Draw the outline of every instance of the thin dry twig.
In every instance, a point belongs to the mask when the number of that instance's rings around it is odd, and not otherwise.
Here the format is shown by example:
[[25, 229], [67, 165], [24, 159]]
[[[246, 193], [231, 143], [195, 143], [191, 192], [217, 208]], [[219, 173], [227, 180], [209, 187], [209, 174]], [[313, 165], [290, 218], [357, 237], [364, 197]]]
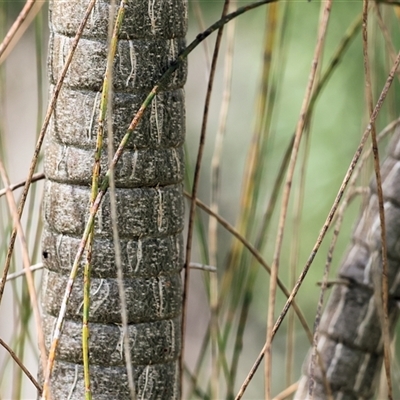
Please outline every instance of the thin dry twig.
[[[202, 159], [205, 143], [210, 103], [217, 63], [224, 25], [218, 29], [211, 65], [204, 107], [203, 116], [196, 163], [194, 174], [192, 192], [192, 198], [196, 200], [198, 189]], [[211, 277], [210, 298], [211, 324], [211, 353], [212, 365], [211, 398], [218, 398], [219, 373], [218, 350], [218, 319], [217, 315], [218, 309], [218, 290], [217, 275]], [[194, 223], [195, 218], [196, 202], [192, 200], [189, 214], [189, 218], [187, 238], [185, 262], [185, 271], [183, 295], [183, 304], [182, 327], [181, 326], [182, 337], [185, 337], [189, 282], [190, 274], [190, 269], [186, 268], [190, 263]], [[184, 341], [182, 339], [180, 361], [180, 370], [183, 371], [184, 357]], [[227, 16], [230, 0], [225, 0], [223, 9], [221, 19]], [[183, 373], [181, 373], [180, 385], [182, 393]]]
[[[15, 280], [16, 279], [27, 274], [25, 269], [14, 273], [8, 274], [7, 279], [7, 281]], [[33, 272], [43, 269], [44, 267], [43, 263], [36, 263], [38, 264], [31, 265], [29, 268], [30, 271]]]
[[215, 266], [207, 265], [199, 263], [192, 262], [191, 264], [190, 262], [189, 268], [205, 271], [210, 272], [216, 273], [217, 272], [217, 268]]
[[321, 13], [318, 36], [308, 82], [295, 133], [295, 137], [282, 198], [282, 203], [277, 235], [271, 271], [269, 294], [266, 341], [265, 358], [265, 399], [269, 400], [271, 396], [271, 379], [272, 355], [271, 350], [273, 334], [274, 312], [276, 297], [276, 284], [278, 275], [280, 255], [283, 241], [283, 237], [290, 194], [300, 143], [305, 124], [305, 119], [309, 105], [319, 62], [321, 57], [331, 9], [332, 0], [328, 0], [321, 4]]
[[[205, 204], [201, 200], [197, 198], [196, 200], [197, 206], [205, 211], [209, 215], [217, 220], [221, 226], [234, 236], [238, 241], [242, 243], [245, 248], [251, 253], [256, 260], [267, 272], [269, 274], [271, 273], [271, 269], [258, 250], [242, 235], [227, 221], [218, 214], [216, 214]], [[293, 308], [298, 316], [300, 322], [303, 327], [308, 339], [312, 344], [312, 334], [309, 328], [306, 320], [296, 303]], [[290, 294], [288, 290], [285, 286], [283, 282], [278, 278], [277, 285], [281, 290], [284, 295], [288, 298]], [[191, 194], [184, 192], [184, 194], [188, 199], [192, 200]]]
[[[301, 231], [301, 221], [304, 202], [306, 182], [307, 170], [311, 141], [310, 129], [312, 114], [312, 110], [309, 109], [307, 120], [306, 134], [304, 147], [302, 157], [300, 164], [300, 182], [294, 193], [293, 218], [293, 228], [291, 234], [291, 240], [289, 266], [289, 286], [293, 287], [296, 281], [298, 260], [300, 259]], [[285, 362], [286, 374], [286, 383], [288, 387], [292, 382], [292, 372], [294, 363], [295, 343], [296, 336], [295, 333], [295, 318], [293, 310], [290, 310], [290, 313], [288, 317], [286, 345], [286, 358]]]
[[[219, 124], [215, 139], [215, 143], [213, 155], [211, 162], [211, 180], [210, 209], [217, 214], [219, 208], [218, 204], [220, 189], [221, 165], [220, 165], [226, 128], [228, 114], [230, 102], [232, 85], [233, 55], [234, 48], [235, 20], [228, 25], [226, 38], [227, 44], [224, 60], [224, 78], [222, 99], [219, 117]], [[216, 265], [218, 244], [217, 225], [217, 220], [210, 218], [208, 234], [209, 242], [209, 257], [211, 265]]]
[[[0, 197], [6, 195], [8, 189], [9, 190], [13, 191], [19, 188], [24, 186], [26, 184], [26, 180], [24, 180], [15, 184], [10, 184], [10, 186], [6, 189], [1, 189], [0, 192]], [[37, 173], [32, 176], [31, 184], [32, 183], [45, 179], [45, 177], [44, 173]]]
[[[379, 153], [376, 136], [375, 123], [371, 123], [371, 131], [372, 147], [374, 158], [374, 167], [376, 180], [381, 236], [381, 243], [382, 249], [381, 253], [382, 261], [382, 280], [380, 283], [380, 287], [376, 289], [379, 297], [378, 302], [382, 302], [382, 311], [381, 318], [383, 339], [384, 361], [388, 391], [388, 399], [393, 400], [393, 394], [391, 378], [390, 355], [390, 343], [388, 305], [389, 288], [388, 285], [388, 266], [386, 240], [386, 230], [384, 204], [380, 166]], [[368, 111], [370, 116], [373, 111], [373, 105], [370, 68], [368, 52], [368, 0], [363, 0], [363, 27], [362, 31], [363, 43], [363, 53], [365, 77], [365, 87]]]
[[38, 390], [39, 394], [41, 394], [42, 390], [42, 388], [37, 381], [25, 366], [23, 363], [11, 348], [0, 338], [0, 346], [1, 346], [7, 351], [17, 364], [23, 371], [28, 378]]
[[[17, 37], [17, 32], [21, 36], [25, 30], [29, 27], [30, 23], [45, 3], [44, 1], [27, 0], [23, 8], [15, 20], [13, 24], [10, 28], [3, 40], [0, 44], [0, 64], [4, 61], [6, 57], [10, 50], [9, 46]], [[7, 48], [9, 51], [6, 53]]]
[[[18, 234], [21, 247], [22, 259], [27, 279], [28, 289], [34, 315], [38, 338], [38, 341], [41, 354], [41, 360], [43, 368], [46, 366], [46, 356], [44, 334], [42, 328], [41, 318], [34, 280], [32, 272], [30, 268], [31, 264], [25, 234], [22, 227], [18, 213], [17, 206], [11, 190], [7, 190], [9, 183], [8, 177], [2, 161], [0, 159], [0, 174], [7, 191], [6, 195], [8, 204], [13, 220], [14, 229]], [[4, 289], [6, 276], [3, 275], [4, 282], [1, 282], [1, 289]]]

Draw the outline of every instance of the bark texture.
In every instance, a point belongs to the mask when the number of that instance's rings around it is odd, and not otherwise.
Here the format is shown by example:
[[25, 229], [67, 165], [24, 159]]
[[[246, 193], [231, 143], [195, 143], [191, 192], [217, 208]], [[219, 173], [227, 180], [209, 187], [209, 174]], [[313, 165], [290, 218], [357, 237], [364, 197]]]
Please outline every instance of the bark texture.
[[[182, 187], [184, 169], [183, 146], [185, 132], [184, 85], [186, 78], [186, 65], [174, 73], [164, 90], [157, 95], [132, 137], [116, 169], [116, 197], [125, 291], [128, 305], [129, 338], [137, 399], [174, 399], [180, 396], [178, 387], [181, 313], [181, 282], [180, 273], [183, 263], [183, 242], [181, 234], [183, 228], [184, 210]], [[42, 297], [46, 343], [48, 349], [70, 270], [82, 236], [89, 208], [91, 180], [101, 89], [106, 67], [109, 1], [98, 0], [79, 45], [56, 106], [45, 148], [45, 169], [46, 179], [44, 207], [45, 228], [42, 243], [45, 268]], [[115, 146], [119, 144], [133, 116], [157, 80], [184, 47], [187, 24], [187, 0], [135, 0], [128, 3], [118, 45], [114, 68], [113, 130]], [[122, 339], [120, 304], [117, 284], [108, 194], [106, 195], [96, 220], [91, 289], [90, 330], [90, 355], [93, 398], [103, 400], [130, 398], [127, 380]], [[81, 335], [83, 294], [82, 261], [68, 309], [51, 382], [52, 394], [55, 399], [83, 399], [84, 394]], [[73, 38], [89, 0], [53, 0], [50, 5], [50, 21], [49, 72], [51, 86], [57, 81]], [[107, 169], [107, 156], [102, 157], [102, 175]]]
[[[335, 286], [321, 321], [318, 347], [334, 399], [349, 400], [374, 398], [383, 358], [383, 344], [381, 324], [382, 305], [381, 300], [382, 263], [381, 248], [381, 234], [376, 181], [373, 177], [370, 186], [370, 194], [364, 210], [354, 230], [352, 242], [340, 268], [339, 276], [347, 281], [347, 284]], [[393, 333], [399, 315], [398, 300], [400, 292], [400, 128], [395, 134], [389, 145], [388, 156], [381, 168], [382, 175], [386, 224], [388, 267], [390, 332]], [[295, 399], [300, 400], [309, 398], [310, 354], [304, 365], [304, 372]], [[326, 399], [327, 395], [320, 368], [316, 364], [314, 374], [315, 382], [313, 399]]]

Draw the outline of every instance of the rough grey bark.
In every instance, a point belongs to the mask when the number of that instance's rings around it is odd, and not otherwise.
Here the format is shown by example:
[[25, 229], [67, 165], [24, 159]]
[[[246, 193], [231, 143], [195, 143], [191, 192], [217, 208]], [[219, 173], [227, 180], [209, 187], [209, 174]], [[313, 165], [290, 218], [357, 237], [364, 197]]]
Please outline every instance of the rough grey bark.
[[[181, 282], [180, 273], [183, 263], [183, 244], [182, 235], [184, 212], [182, 185], [184, 168], [183, 149], [185, 126], [184, 93], [182, 88], [186, 79], [186, 66], [175, 72], [163, 91], [158, 94], [133, 135], [116, 169], [116, 197], [125, 291], [128, 306], [129, 338], [137, 399], [179, 399], [178, 364], [181, 342]], [[92, 168], [96, 138], [100, 92], [106, 67], [109, 0], [98, 0], [77, 50], [56, 106], [45, 150], [45, 170], [46, 178], [44, 208], [45, 227], [42, 242], [45, 268], [42, 294], [46, 345], [48, 349], [72, 263], [82, 236], [89, 206]], [[187, 24], [187, 0], [135, 0], [128, 3], [120, 36], [114, 68], [113, 132], [116, 146], [124, 135], [132, 117], [162, 73], [184, 47]], [[90, 331], [90, 356], [93, 399], [130, 399], [127, 380], [122, 339], [121, 320], [110, 216], [109, 199], [107, 194], [96, 218], [91, 290]], [[83, 294], [82, 261], [79, 276], [75, 283], [64, 326], [51, 383], [54, 399], [82, 399], [84, 394], [81, 335]], [[50, 29], [49, 66], [50, 84], [55, 85], [76, 31], [89, 0], [55, 1], [50, 3]], [[102, 159], [102, 175], [107, 169], [107, 159], [105, 155]]]
[[[371, 179], [369, 200], [355, 228], [351, 245], [344, 259], [339, 272], [339, 277], [344, 279], [348, 284], [335, 286], [321, 321], [318, 347], [334, 399], [348, 400], [357, 399], [371, 399], [375, 394], [383, 357], [383, 345], [380, 314], [382, 309], [380, 291], [382, 275], [381, 236], [377, 193], [375, 179]], [[381, 168], [382, 173], [386, 227], [388, 266], [390, 332], [393, 333], [399, 314], [398, 301], [400, 290], [400, 129], [397, 130], [389, 146], [388, 156]], [[310, 367], [310, 353], [304, 365], [304, 375], [301, 380], [295, 399], [300, 400], [308, 398]], [[314, 399], [323, 399], [327, 398], [320, 368], [317, 363], [315, 370]]]

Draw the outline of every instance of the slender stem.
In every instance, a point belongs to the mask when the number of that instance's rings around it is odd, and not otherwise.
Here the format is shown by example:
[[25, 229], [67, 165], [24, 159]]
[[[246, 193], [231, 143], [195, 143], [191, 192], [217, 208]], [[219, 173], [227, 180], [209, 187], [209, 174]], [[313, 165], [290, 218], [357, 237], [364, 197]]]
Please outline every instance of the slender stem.
[[0, 45], [0, 59], [1, 59], [11, 42], [21, 27], [31, 11], [32, 11], [33, 7], [39, 3], [39, 7], [43, 6], [44, 2], [36, 2], [36, 0], [27, 0], [23, 8], [16, 19], [4, 38]]
[[[384, 205], [380, 167], [379, 153], [376, 136], [375, 123], [371, 123], [371, 131], [372, 147], [374, 158], [374, 166], [376, 181], [378, 200], [382, 251], [381, 249], [382, 265], [382, 278], [380, 283], [381, 287], [376, 288], [378, 296], [378, 303], [381, 304], [382, 311], [381, 316], [384, 356], [384, 361], [388, 391], [388, 396], [389, 400], [393, 400], [393, 392], [391, 378], [390, 355], [389, 313], [388, 306], [389, 287], [388, 284], [388, 268], [386, 236], [386, 230]], [[365, 87], [368, 112], [371, 117], [373, 110], [373, 104], [370, 67], [368, 51], [368, 0], [363, 0], [363, 27], [362, 31], [363, 41], [363, 50], [365, 81]]]
[[[21, 247], [22, 258], [24, 269], [26, 273], [27, 280], [30, 299], [32, 306], [38, 337], [39, 346], [41, 353], [40, 359], [43, 367], [46, 365], [46, 355], [44, 334], [42, 328], [42, 321], [39, 309], [39, 304], [34, 281], [33, 274], [30, 268], [31, 264], [30, 260], [28, 247], [25, 234], [19, 216], [16, 203], [11, 190], [8, 190], [6, 194], [7, 199], [11, 214], [13, 219], [14, 229], [18, 234]], [[9, 188], [9, 179], [2, 161], [0, 159], [0, 175], [5, 187]], [[1, 283], [2, 287], [5, 287], [7, 275], [3, 275]]]
[[[200, 136], [192, 190], [192, 198], [196, 200], [200, 175], [200, 171], [204, 149], [209, 111], [209, 108], [217, 63], [224, 25], [222, 25], [218, 30], [211, 66], [205, 102]], [[219, 375], [218, 354], [218, 286], [217, 275], [210, 276], [210, 298], [211, 320], [210, 334], [211, 340], [211, 356], [212, 364], [211, 387], [211, 398], [218, 398]], [[190, 265], [195, 211], [197, 202], [193, 201], [190, 208], [185, 261], [185, 273], [183, 295], [182, 335], [183, 339], [185, 337], [187, 309], [190, 269], [186, 267]], [[180, 368], [183, 372], [184, 348], [184, 340], [182, 340], [181, 354], [180, 359]], [[222, 15], [223, 18], [227, 13], [230, 0], [225, 0]], [[182, 393], [182, 383], [183, 375], [181, 372], [181, 391]]]
[[322, 53], [332, 2], [332, 0], [326, 0], [321, 7], [321, 21], [318, 36], [308, 83], [295, 133], [295, 138], [282, 198], [282, 203], [274, 254], [271, 269], [270, 286], [269, 293], [266, 341], [265, 358], [265, 399], [269, 400], [271, 395], [271, 380], [272, 354], [271, 350], [273, 334], [274, 312], [276, 297], [276, 285], [278, 274], [280, 256], [283, 240], [283, 236], [290, 193], [301, 139], [305, 124], [305, 118], [311, 97], [318, 66]]
[[13, 350], [0, 338], [0, 346], [2, 346], [10, 355], [22, 370], [28, 378], [38, 390], [39, 394], [41, 394], [42, 390], [41, 386], [25, 366], [23, 362], [19, 359]]

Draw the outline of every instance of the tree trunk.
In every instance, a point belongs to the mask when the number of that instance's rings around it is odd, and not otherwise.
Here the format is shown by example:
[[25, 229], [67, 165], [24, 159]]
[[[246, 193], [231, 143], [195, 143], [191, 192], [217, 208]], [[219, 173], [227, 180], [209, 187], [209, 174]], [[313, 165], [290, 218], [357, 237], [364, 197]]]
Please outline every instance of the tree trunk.
[[[184, 212], [182, 189], [184, 166], [183, 147], [185, 128], [184, 93], [182, 88], [186, 78], [186, 67], [177, 70], [163, 90], [158, 94], [134, 133], [116, 169], [116, 200], [129, 329], [129, 339], [137, 399], [166, 399], [179, 398], [179, 357], [181, 345], [181, 270], [183, 263], [183, 244], [182, 235]], [[46, 344], [48, 349], [72, 263], [82, 236], [89, 209], [91, 178], [101, 89], [106, 67], [109, 0], [99, 0], [94, 8], [59, 96], [46, 143], [45, 162], [46, 182], [44, 204], [45, 228], [42, 241], [45, 267], [42, 295]], [[118, 45], [114, 68], [113, 126], [114, 146], [118, 145], [136, 111], [162, 73], [184, 47], [187, 24], [186, 0], [136, 0], [128, 2]], [[93, 399], [130, 399], [122, 338], [120, 306], [112, 237], [109, 198], [107, 194], [96, 218], [92, 265], [90, 324], [90, 368]], [[82, 260], [79, 275], [74, 285], [51, 379], [53, 399], [82, 399], [84, 395], [81, 336], [83, 295]], [[50, 10], [50, 39], [49, 58], [50, 84], [54, 85], [58, 78], [71, 43], [89, 0], [51, 1]], [[107, 156], [101, 159], [102, 177], [107, 169]]]
[[[381, 234], [376, 183], [375, 177], [370, 184], [370, 195], [360, 219], [354, 230], [352, 243], [339, 272], [339, 277], [345, 280], [345, 284], [335, 286], [329, 302], [321, 320], [318, 349], [334, 399], [371, 399], [375, 394], [383, 357], [383, 344], [381, 322], [382, 311], [381, 292], [382, 279]], [[381, 168], [386, 224], [388, 267], [389, 300], [388, 309], [390, 323], [389, 330], [392, 335], [398, 318], [398, 307], [397, 303], [400, 293], [400, 250], [398, 238], [400, 237], [400, 205], [399, 201], [400, 179], [400, 129], [397, 130], [389, 146], [389, 154]], [[310, 379], [310, 353], [304, 365], [304, 375], [301, 380], [295, 399], [300, 400], [308, 398]], [[314, 399], [323, 399], [328, 397], [318, 362], [314, 368]]]

